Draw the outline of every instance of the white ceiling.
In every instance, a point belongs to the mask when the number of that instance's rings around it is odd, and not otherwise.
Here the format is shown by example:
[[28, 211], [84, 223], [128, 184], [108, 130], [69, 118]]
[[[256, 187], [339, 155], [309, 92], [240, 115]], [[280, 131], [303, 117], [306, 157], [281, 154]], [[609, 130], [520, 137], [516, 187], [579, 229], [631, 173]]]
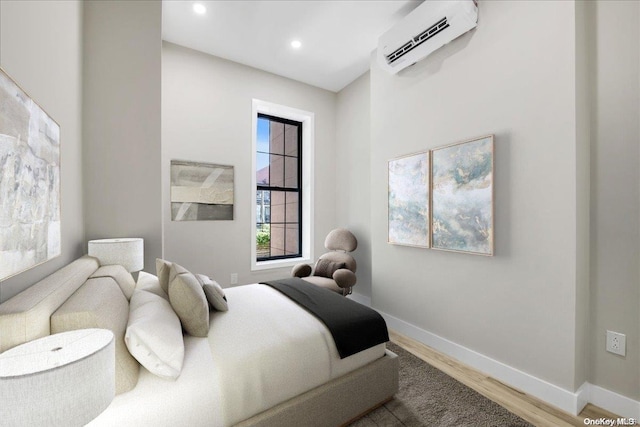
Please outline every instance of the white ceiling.
[[[395, 0], [391, 1], [341, 0], [312, 1], [308, 0], [270, 1], [209, 1], [163, 0], [163, 39], [184, 46], [332, 91], [337, 92], [368, 70], [371, 52], [376, 48], [378, 37], [417, 6], [421, 1]], [[203, 16], [193, 12], [193, 3], [200, 3], [206, 6], [207, 12]], [[290, 44], [293, 39], [301, 40], [303, 46], [297, 50], [293, 49]]]

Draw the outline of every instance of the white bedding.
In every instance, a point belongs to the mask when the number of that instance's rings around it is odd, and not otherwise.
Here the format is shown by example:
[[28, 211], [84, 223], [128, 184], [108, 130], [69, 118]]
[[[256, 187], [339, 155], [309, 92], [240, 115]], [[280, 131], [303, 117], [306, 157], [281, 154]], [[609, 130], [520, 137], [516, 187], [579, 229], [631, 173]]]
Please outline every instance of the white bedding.
[[131, 391], [117, 396], [107, 410], [92, 422], [91, 426], [137, 426], [154, 425], [227, 426], [232, 425], [362, 366], [384, 355], [386, 345], [382, 344], [341, 360], [329, 331], [318, 319], [271, 287], [256, 284], [225, 289], [229, 305], [229, 312], [212, 312], [209, 336], [205, 338], [185, 336], [185, 358], [182, 373], [175, 382], [161, 379], [142, 368], [137, 386]]

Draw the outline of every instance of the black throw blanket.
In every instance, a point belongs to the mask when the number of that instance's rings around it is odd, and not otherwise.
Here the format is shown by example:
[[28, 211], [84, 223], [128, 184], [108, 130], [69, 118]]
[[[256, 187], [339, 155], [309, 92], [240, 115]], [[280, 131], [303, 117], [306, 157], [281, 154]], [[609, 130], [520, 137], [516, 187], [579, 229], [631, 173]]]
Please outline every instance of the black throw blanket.
[[389, 341], [388, 331], [384, 320], [378, 312], [329, 290], [314, 285], [299, 278], [289, 278], [261, 283], [272, 287], [285, 295], [314, 315], [326, 325], [332, 335], [341, 359], [342, 359], [374, 346]]

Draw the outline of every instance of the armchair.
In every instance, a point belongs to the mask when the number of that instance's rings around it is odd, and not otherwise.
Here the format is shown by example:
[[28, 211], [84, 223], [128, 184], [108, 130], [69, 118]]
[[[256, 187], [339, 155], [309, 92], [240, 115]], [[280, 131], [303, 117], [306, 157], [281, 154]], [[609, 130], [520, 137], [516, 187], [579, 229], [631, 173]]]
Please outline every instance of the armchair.
[[356, 260], [347, 252], [353, 252], [357, 247], [357, 239], [351, 232], [345, 229], [339, 228], [331, 231], [327, 236], [325, 240], [325, 248], [330, 251], [320, 256], [313, 269], [309, 264], [298, 264], [293, 267], [291, 274], [292, 276], [301, 278], [317, 286], [329, 289], [345, 296], [350, 294], [357, 280], [355, 275], [356, 269]]

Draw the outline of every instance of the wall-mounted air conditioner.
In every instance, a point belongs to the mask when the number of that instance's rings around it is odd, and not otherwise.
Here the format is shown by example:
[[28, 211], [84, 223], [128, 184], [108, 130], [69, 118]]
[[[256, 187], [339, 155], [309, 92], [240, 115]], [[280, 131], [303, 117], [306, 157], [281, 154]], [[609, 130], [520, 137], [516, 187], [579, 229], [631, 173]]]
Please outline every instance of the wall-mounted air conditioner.
[[377, 53], [378, 60], [382, 68], [393, 74], [423, 59], [434, 51], [477, 26], [478, 10], [476, 2], [472, 0], [441, 1], [435, 0], [426, 0], [401, 21], [379, 38]]

